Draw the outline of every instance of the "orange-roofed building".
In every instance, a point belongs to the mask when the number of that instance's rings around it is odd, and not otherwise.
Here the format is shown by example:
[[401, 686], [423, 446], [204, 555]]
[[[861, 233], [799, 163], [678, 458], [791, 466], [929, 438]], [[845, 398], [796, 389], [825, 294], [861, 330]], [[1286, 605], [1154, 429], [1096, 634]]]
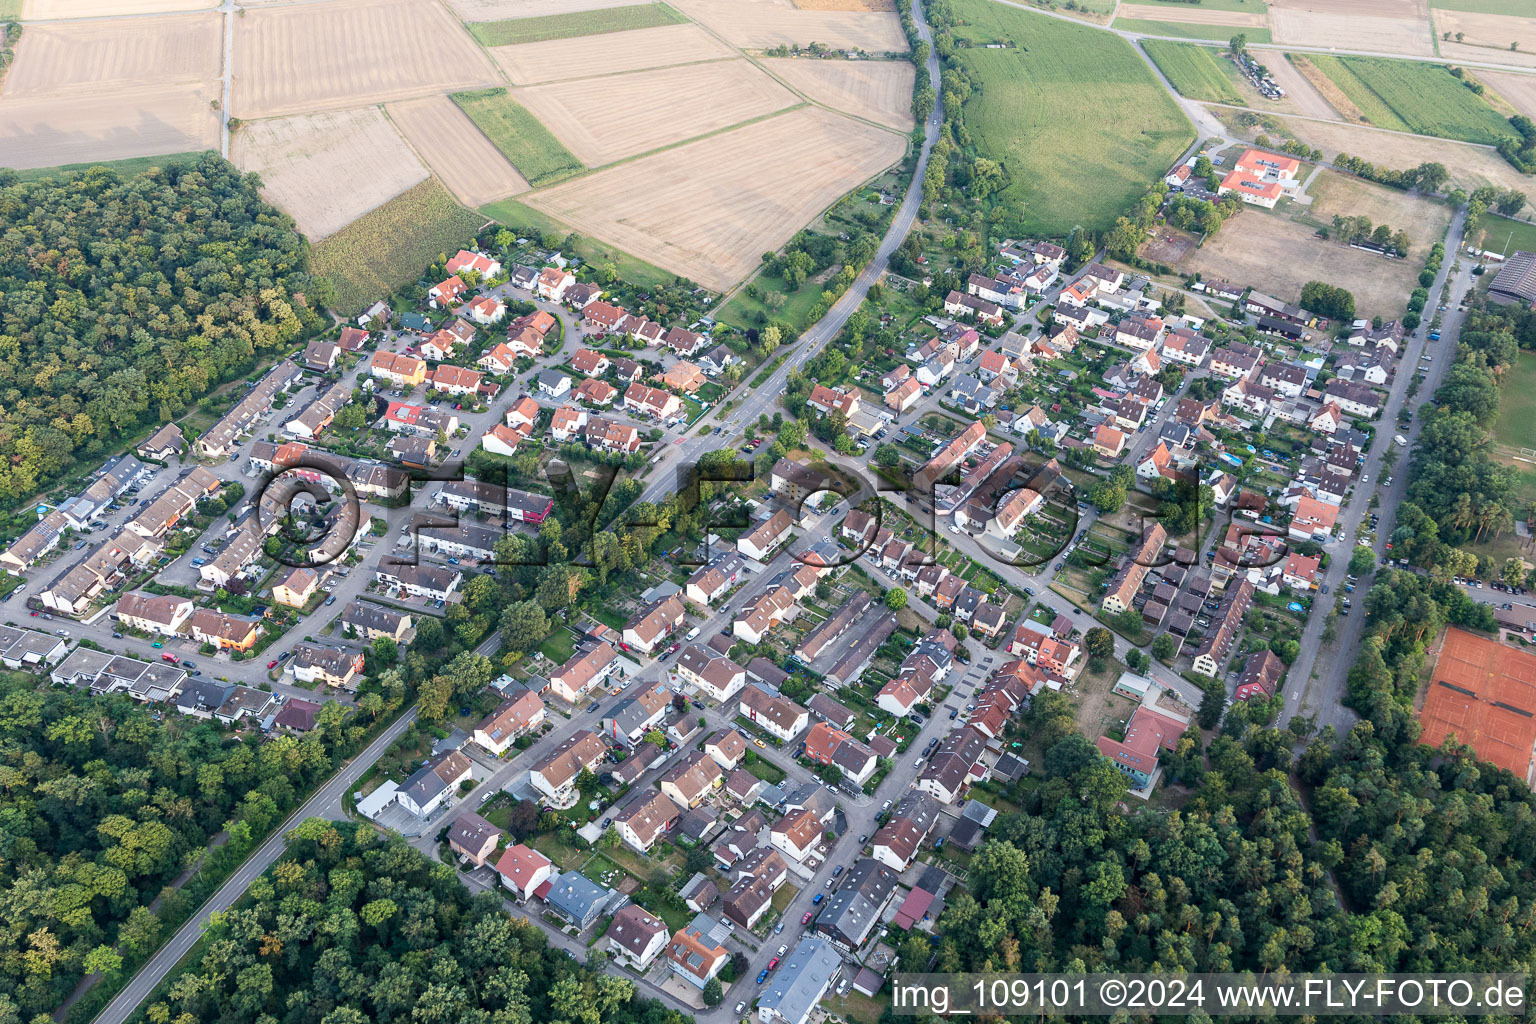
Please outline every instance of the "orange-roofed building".
[[1126, 438], [1124, 433], [1118, 429], [1107, 424], [1102, 424], [1095, 429], [1093, 447], [1102, 455], [1109, 458], [1117, 458], [1124, 450], [1126, 443]]

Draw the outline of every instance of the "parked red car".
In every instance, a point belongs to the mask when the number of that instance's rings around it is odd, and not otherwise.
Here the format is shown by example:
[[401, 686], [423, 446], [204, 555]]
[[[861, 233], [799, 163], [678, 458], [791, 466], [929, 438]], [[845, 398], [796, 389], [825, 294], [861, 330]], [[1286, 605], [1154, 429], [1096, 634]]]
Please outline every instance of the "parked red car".
[[767, 965], [767, 970], [772, 971], [776, 969], [780, 961], [778, 957], [773, 957]]
[[812, 911], [806, 911], [801, 920], [802, 925], [808, 925], [812, 919], [814, 912]]
[[269, 670], [276, 668], [278, 664], [278, 660], [273, 660], [268, 663], [267, 667]]

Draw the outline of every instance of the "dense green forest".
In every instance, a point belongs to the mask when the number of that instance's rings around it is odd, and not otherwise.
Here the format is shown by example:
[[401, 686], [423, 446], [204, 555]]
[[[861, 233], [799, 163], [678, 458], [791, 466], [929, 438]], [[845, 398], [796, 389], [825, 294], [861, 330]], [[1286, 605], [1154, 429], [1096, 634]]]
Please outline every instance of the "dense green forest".
[[363, 1024], [406, 1020], [428, 1024], [681, 1024], [688, 1019], [655, 1001], [637, 998], [633, 982], [603, 972], [600, 952], [585, 966], [548, 944], [538, 926], [507, 916], [496, 893], [470, 895], [452, 867], [430, 860], [396, 836], [382, 840], [370, 824], [337, 824], [310, 818], [290, 834], [287, 856], [254, 883], [244, 900], [213, 922], [197, 956], [152, 999], [144, 1016], [154, 1024], [253, 1021], [290, 1024]]
[[37, 677], [17, 673], [0, 678], [0, 1021], [23, 1020], [54, 1009], [85, 974], [100, 969], [112, 975], [141, 961], [205, 893], [198, 883], [180, 892], [167, 887], [185, 867], [195, 862], [216, 833], [228, 832], [228, 840], [202, 867], [210, 876], [238, 861], [362, 738], [363, 726], [339, 703], [326, 704], [319, 716], [320, 727], [302, 738], [287, 736], [264, 742], [227, 733], [216, 723], [171, 716], [158, 722], [153, 710], [121, 696], [94, 697], [79, 691], [39, 691]]
[[258, 360], [283, 350], [321, 322], [294, 296], [309, 287], [306, 246], [287, 217], [261, 201], [253, 180], [211, 152], [191, 162], [173, 163], [130, 178], [104, 167], [33, 181], [19, 181], [13, 172], [0, 171], [0, 394], [0, 505], [13, 505], [148, 425], [176, 420], [220, 383], [250, 371]]
[[1493, 576], [1498, 567], [1479, 564], [1477, 558], [1456, 545], [1491, 538], [1513, 529], [1514, 518], [1525, 513], [1516, 500], [1517, 476], [1514, 470], [1489, 458], [1490, 430], [1498, 414], [1501, 378], [1521, 349], [1536, 347], [1536, 314], [1511, 306], [1469, 312], [1458, 340], [1456, 359], [1434, 396], [1434, 404], [1423, 409], [1423, 430], [1411, 457], [1408, 496], [1400, 506], [1392, 538], [1394, 551], [1443, 580], [1457, 574]]

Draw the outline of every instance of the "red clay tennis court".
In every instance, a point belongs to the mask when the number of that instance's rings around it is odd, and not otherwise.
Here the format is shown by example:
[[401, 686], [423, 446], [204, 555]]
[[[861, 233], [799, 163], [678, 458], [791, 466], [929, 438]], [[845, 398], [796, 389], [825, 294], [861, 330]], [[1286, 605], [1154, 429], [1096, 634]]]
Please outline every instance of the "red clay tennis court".
[[1536, 656], [1456, 628], [1449, 628], [1419, 716], [1423, 729], [1421, 742], [1436, 747], [1450, 734], [1476, 751], [1479, 758], [1505, 768], [1530, 784], [1533, 752], [1536, 747]]

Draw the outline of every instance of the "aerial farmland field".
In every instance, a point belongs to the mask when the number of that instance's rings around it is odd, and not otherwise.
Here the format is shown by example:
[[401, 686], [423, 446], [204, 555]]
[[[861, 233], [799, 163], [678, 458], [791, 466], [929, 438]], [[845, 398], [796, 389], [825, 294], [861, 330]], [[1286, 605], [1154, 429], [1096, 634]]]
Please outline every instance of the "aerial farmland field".
[[763, 66], [815, 101], [841, 111], [870, 119], [904, 131], [913, 128], [912, 97], [915, 69], [909, 61], [865, 61], [789, 59], [764, 59]]
[[210, 12], [148, 18], [30, 24], [18, 43], [0, 95], [0, 166], [27, 168], [185, 152], [215, 146], [219, 137], [218, 92], [220, 18]]
[[1347, 40], [1350, 48], [1428, 56], [1434, 54], [1433, 31], [1424, 0], [1272, 0], [1269, 13], [1273, 42], [1331, 49], [1345, 45], [1342, 41]]
[[338, 310], [349, 316], [371, 301], [416, 278], [441, 252], [452, 252], [469, 243], [484, 220], [480, 214], [463, 209], [435, 178], [429, 178], [333, 234], [313, 249], [312, 264], [316, 275], [330, 279], [336, 288]]
[[1147, 39], [1141, 45], [1179, 92], [1190, 99], [1237, 104], [1242, 102], [1242, 98], [1219, 63], [1220, 59], [1210, 48], [1196, 44], [1172, 42], [1164, 40]]
[[[243, 119], [357, 106], [495, 84], [500, 79], [489, 59], [444, 7], [405, 0], [334, 0], [330, 2], [254, 9], [242, 14], [234, 42], [232, 113]], [[357, 59], [357, 53], [369, 54], [366, 60]]]
[[[607, 34], [602, 40], [603, 54], [602, 73], [612, 74], [701, 61], [737, 57], [738, 53], [695, 24], [686, 23]], [[544, 42], [493, 47], [488, 51], [514, 84], [532, 84], [586, 77], [583, 61], [591, 52], [592, 42], [578, 37]]]
[[[1001, 198], [1021, 205], [1019, 230], [1061, 236], [1076, 226], [1102, 231], [1176, 159], [1195, 137], [1194, 129], [1128, 41], [1099, 30], [983, 0], [955, 0], [965, 35], [975, 43], [1007, 42], [1009, 48], [972, 47], [958, 51], [979, 88], [973, 90], [966, 107], [967, 124], [980, 151], [1003, 164], [1010, 182]], [[1083, 168], [1092, 168], [1091, 182], [1085, 179]]]
[[[358, 217], [428, 177], [429, 173], [376, 106], [344, 111], [332, 111], [251, 122], [232, 134], [232, 161], [243, 170], [262, 176], [262, 193], [268, 200], [293, 216], [300, 230], [314, 243], [335, 232]], [[347, 188], [337, 188], [337, 181], [348, 181]], [[368, 174], [356, 174], [358, 168], [367, 166]]]
[[1307, 58], [1341, 90], [1369, 122], [1379, 127], [1491, 145], [1515, 134], [1501, 115], [1441, 66], [1414, 61], [1312, 54]]
[[685, 18], [664, 3], [650, 3], [530, 17], [512, 18], [489, 22], [472, 23], [469, 30], [484, 45], [490, 47], [538, 42], [657, 27], [686, 22]]
[[[907, 145], [904, 136], [813, 107], [805, 107], [634, 160], [523, 197], [523, 202], [572, 227], [715, 290], [727, 290], [760, 265], [762, 252], [775, 250], [843, 194], [899, 161]], [[787, 166], [798, 169], [792, 176], [782, 173]]]
[[787, 0], [676, 0], [675, 6], [734, 45], [745, 48], [764, 49], [782, 45], [806, 44], [813, 41], [835, 49], [854, 48], [878, 52], [904, 52], [909, 48], [895, 13], [858, 10], [802, 10]]
[[530, 185], [448, 96], [436, 96], [390, 104], [385, 108], [394, 124], [446, 185], [465, 205], [474, 207], [527, 190]]
[[514, 100], [504, 87], [453, 94], [452, 100], [533, 186], [547, 184], [582, 171], [582, 165], [536, 117]]
[[[778, 111], [801, 102], [796, 96], [750, 62], [742, 59], [710, 62], [597, 77], [519, 89], [512, 96], [549, 127], [580, 161], [590, 166], [599, 166]], [[592, 110], [602, 110], [601, 118], [584, 116]]]

